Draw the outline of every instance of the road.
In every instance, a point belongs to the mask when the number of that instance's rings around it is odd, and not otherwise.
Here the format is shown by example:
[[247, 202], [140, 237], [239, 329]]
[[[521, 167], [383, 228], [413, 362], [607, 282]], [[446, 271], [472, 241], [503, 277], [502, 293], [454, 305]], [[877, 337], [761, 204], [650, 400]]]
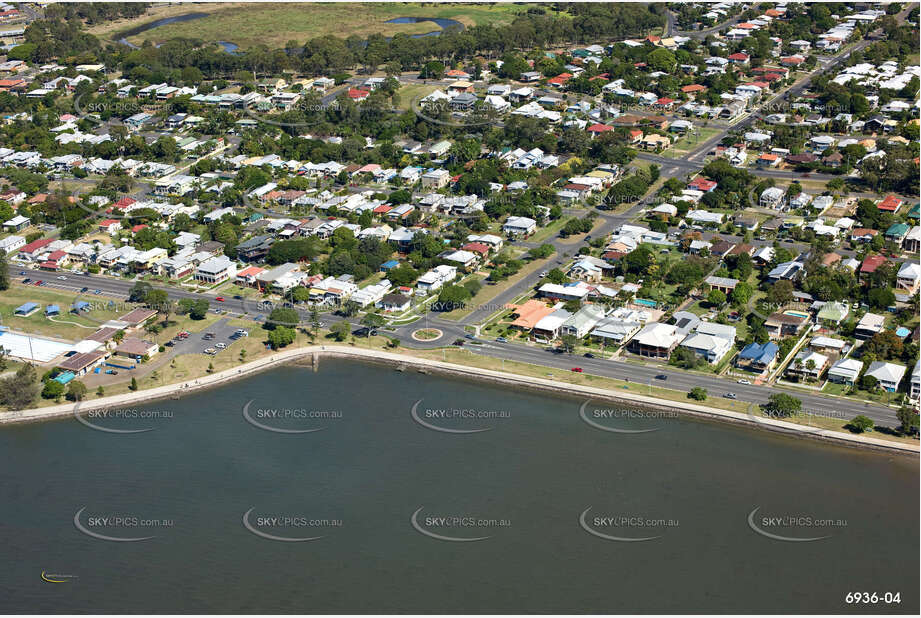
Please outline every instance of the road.
[[[767, 402], [770, 395], [782, 392], [792, 394], [803, 402], [804, 411], [819, 415], [848, 419], [862, 413], [879, 424], [894, 427], [898, 422], [893, 409], [881, 406], [776, 386], [738, 384], [734, 379], [680, 370], [658, 363], [641, 363], [582, 357], [546, 351], [543, 347], [523, 344], [486, 342], [481, 345], [468, 345], [464, 348], [473, 353], [500, 359], [535, 364], [566, 371], [575, 366], [582, 367], [585, 373], [685, 391], [697, 386], [705, 387], [713, 398], [733, 391], [740, 400], [759, 404]], [[45, 281], [47, 287], [72, 292], [75, 298], [90, 300], [105, 298], [126, 300], [134, 281], [97, 275], [66, 274], [67, 280], [59, 280], [57, 273], [13, 267], [14, 279], [20, 280], [24, 276]], [[386, 334], [400, 340], [403, 347], [429, 349], [445, 346], [466, 334], [464, 323], [427, 316], [411, 324], [388, 330]], [[245, 314], [252, 320], [269, 312], [258, 308], [259, 300], [226, 298], [224, 302], [214, 301], [215, 295], [197, 293], [179, 288], [162, 287], [172, 300], [209, 298], [213, 310], [225, 310], [232, 316]], [[445, 333], [439, 340], [419, 342], [411, 338], [412, 331], [426, 326], [440, 329]], [[323, 326], [342, 319], [326, 313], [320, 318]], [[309, 317], [307, 310], [297, 309], [305, 323]], [[666, 380], [656, 380], [655, 375], [666, 375]], [[92, 293], [97, 289], [103, 293], [99, 297]], [[79, 291], [84, 287], [90, 288], [86, 294]], [[352, 318], [353, 325], [358, 326], [356, 318]], [[21, 270], [25, 275], [14, 276]]]

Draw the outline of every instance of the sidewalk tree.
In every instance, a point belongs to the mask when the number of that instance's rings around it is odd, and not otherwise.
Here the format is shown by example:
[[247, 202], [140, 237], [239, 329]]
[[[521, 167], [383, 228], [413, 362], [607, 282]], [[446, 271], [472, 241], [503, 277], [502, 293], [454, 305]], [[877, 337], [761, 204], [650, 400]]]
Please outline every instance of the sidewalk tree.
[[871, 419], [864, 415], [855, 416], [846, 427], [855, 433], [862, 433], [872, 431], [874, 423]]

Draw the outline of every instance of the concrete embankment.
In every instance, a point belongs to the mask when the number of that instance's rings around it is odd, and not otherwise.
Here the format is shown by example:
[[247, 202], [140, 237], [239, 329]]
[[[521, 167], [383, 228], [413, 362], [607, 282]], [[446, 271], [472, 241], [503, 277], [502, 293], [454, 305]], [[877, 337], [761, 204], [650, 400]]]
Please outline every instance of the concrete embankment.
[[[383, 363], [436, 373], [440, 373], [577, 397], [584, 397], [594, 402], [628, 403], [632, 405], [675, 413], [767, 429], [772, 431], [847, 445], [907, 454], [919, 454], [919, 445], [895, 442], [871, 437], [809, 427], [785, 421], [718, 409], [695, 403], [674, 402], [643, 395], [584, 385], [576, 385], [554, 380], [519, 375], [425, 359], [384, 351], [368, 350], [346, 346], [310, 346], [301, 348], [280, 351], [272, 355], [229, 369], [192, 380], [145, 390], [109, 396], [80, 402], [80, 414], [93, 410], [110, 409], [157, 400], [177, 398], [185, 394], [213, 387], [268, 369], [295, 361], [311, 360], [315, 365], [321, 358], [342, 358]], [[68, 403], [21, 411], [0, 413], [0, 424], [35, 422], [74, 415], [75, 404]]]

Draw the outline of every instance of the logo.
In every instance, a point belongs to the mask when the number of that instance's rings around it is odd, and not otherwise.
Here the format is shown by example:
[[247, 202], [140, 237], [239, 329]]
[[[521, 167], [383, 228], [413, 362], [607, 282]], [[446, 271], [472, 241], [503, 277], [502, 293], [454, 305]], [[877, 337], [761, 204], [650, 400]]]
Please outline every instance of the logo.
[[290, 537], [271, 534], [257, 528], [256, 526], [269, 527], [308, 527], [336, 525], [341, 525], [341, 520], [312, 520], [302, 517], [281, 516], [277, 517], [256, 517], [256, 525], [250, 521], [250, 516], [256, 507], [252, 507], [243, 514], [242, 521], [244, 527], [251, 533], [261, 538], [279, 542], [308, 542], [325, 538], [325, 536], [303, 537]]
[[278, 427], [261, 422], [256, 419], [291, 420], [318, 419], [342, 419], [341, 411], [333, 411], [298, 409], [259, 408], [251, 413], [250, 406], [256, 400], [251, 400], [243, 406], [242, 415], [245, 421], [260, 429], [276, 433], [289, 434], [299, 434], [312, 433], [325, 430], [329, 427], [323, 427], [300, 429], [294, 429]]
[[[670, 525], [664, 520], [650, 520], [640, 517], [594, 517], [591, 522], [597, 526], [621, 526], [644, 527], [647, 525]], [[661, 538], [661, 536], [639, 537], [625, 537], [606, 534], [594, 529], [587, 519], [589, 511], [594, 507], [590, 506], [583, 511], [579, 518], [579, 522], [582, 529], [592, 535], [605, 540], [619, 542], [640, 542], [649, 541]]]
[[112, 528], [135, 528], [157, 526], [171, 526], [172, 522], [168, 520], [144, 520], [134, 516], [118, 516], [88, 517], [86, 525], [81, 522], [81, 516], [87, 507], [84, 506], [75, 513], [73, 522], [77, 530], [90, 537], [101, 540], [115, 542], [135, 542], [146, 541], [157, 537], [155, 536], [133, 537], [122, 537], [106, 535], [91, 531], [89, 527]]
[[[586, 409], [591, 400], [586, 400], [582, 405], [579, 412], [581, 420], [595, 429], [608, 432], [622, 434], [639, 434], [653, 432], [658, 430], [658, 428], [638, 429], [624, 429], [608, 426], [597, 422], [588, 417]], [[611, 410], [605, 410], [595, 409], [593, 412], [596, 418], [610, 418], [615, 416]]]
[[[81, 402], [77, 402], [74, 407], [73, 414], [76, 420], [85, 426], [98, 431], [117, 434], [132, 434], [149, 432], [156, 428], [132, 429], [118, 429], [105, 427], [92, 423], [80, 413]], [[137, 410], [108, 409], [104, 409], [90, 410], [84, 413], [87, 416], [95, 418], [115, 417], [118, 418], [141, 418], [141, 413]]]
[[79, 576], [68, 574], [59, 574], [49, 573], [43, 570], [41, 573], [41, 578], [44, 582], [57, 584], [62, 583], [68, 583], [72, 580], [77, 578]]
[[427, 408], [420, 413], [419, 406], [424, 400], [420, 399], [411, 407], [411, 417], [418, 424], [427, 429], [443, 433], [456, 434], [471, 434], [491, 431], [495, 427], [490, 427], [471, 429], [458, 429], [442, 427], [422, 419], [428, 419], [467, 420], [509, 418], [510, 414], [506, 411], [451, 408], [439, 409]]
[[504, 519], [486, 519], [466, 515], [462, 516], [428, 516], [420, 519], [419, 515], [425, 508], [421, 506], [411, 515], [410, 522], [413, 528], [422, 535], [444, 542], [476, 542], [486, 540], [493, 536], [479, 536], [475, 537], [446, 535], [433, 532], [429, 528], [464, 529], [478, 529], [498, 527], [510, 527], [511, 521]]
[[828, 535], [813, 537], [795, 537], [776, 534], [766, 531], [763, 527], [790, 528], [800, 529], [809, 528], [843, 527], [847, 525], [846, 520], [837, 520], [798, 515], [787, 515], [775, 517], [761, 517], [756, 520], [755, 516], [762, 507], [756, 507], [749, 514], [747, 520], [750, 529], [756, 533], [769, 539], [784, 542], [813, 542], [831, 538], [832, 535]]

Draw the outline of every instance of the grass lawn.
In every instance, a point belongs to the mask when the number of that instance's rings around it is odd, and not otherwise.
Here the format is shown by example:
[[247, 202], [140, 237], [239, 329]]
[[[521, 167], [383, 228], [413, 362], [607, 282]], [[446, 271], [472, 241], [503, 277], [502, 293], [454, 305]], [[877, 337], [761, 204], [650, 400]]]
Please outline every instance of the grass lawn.
[[534, 243], [542, 243], [553, 237], [557, 236], [559, 232], [569, 219], [569, 217], [564, 216], [539, 229], [530, 237], [527, 240]]
[[553, 256], [543, 260], [536, 260], [526, 264], [518, 273], [494, 285], [483, 282], [483, 286], [477, 294], [467, 302], [465, 307], [441, 314], [438, 316], [450, 320], [460, 320], [470, 314], [479, 306], [490, 303], [494, 298], [505, 291], [522, 278], [542, 268], [547, 268]]
[[399, 103], [398, 108], [402, 110], [409, 110], [413, 106], [413, 102], [418, 100], [436, 90], [440, 88], [438, 85], [424, 84], [410, 84], [402, 86], [397, 92], [399, 96]]
[[673, 143], [671, 147], [663, 151], [662, 155], [671, 158], [680, 158], [686, 155], [700, 145], [721, 132], [722, 129], [713, 127], [696, 127], [694, 130], [683, 136]]
[[146, 39], [158, 42], [174, 37], [198, 38], [207, 41], [231, 41], [244, 49], [256, 45], [282, 47], [292, 40], [301, 44], [307, 39], [328, 35], [344, 38], [354, 35], [363, 39], [372, 34], [379, 33], [389, 37], [397, 33], [420, 34], [440, 30], [439, 26], [432, 22], [394, 24], [385, 22], [398, 17], [448, 18], [459, 21], [467, 27], [495, 23], [510, 23], [518, 12], [527, 11], [527, 5], [501, 4], [486, 5], [452, 4], [340, 3], [297, 5], [274, 3], [255, 5], [243, 3], [231, 3], [226, 5], [205, 5], [185, 6], [174, 12], [163, 11], [134, 20], [120, 22], [114, 27], [103, 26], [92, 30], [98, 34], [105, 34], [117, 39], [118, 33], [164, 17], [199, 12], [211, 13], [208, 17], [161, 26], [128, 38], [132, 43], [140, 44]]
[[[102, 296], [82, 295], [55, 290], [51, 288], [25, 285], [15, 283], [0, 295], [0, 322], [13, 330], [77, 341], [94, 332], [103, 323], [129, 311], [130, 307], [124, 301], [117, 301], [111, 309], [105, 306], [111, 300]], [[70, 313], [71, 306], [78, 296], [80, 300], [85, 300], [94, 305], [91, 313], [78, 315]], [[39, 310], [26, 317], [14, 315], [14, 310], [26, 302], [35, 302], [42, 306]], [[44, 316], [44, 307], [50, 304], [59, 305], [61, 313], [52, 320]]]

